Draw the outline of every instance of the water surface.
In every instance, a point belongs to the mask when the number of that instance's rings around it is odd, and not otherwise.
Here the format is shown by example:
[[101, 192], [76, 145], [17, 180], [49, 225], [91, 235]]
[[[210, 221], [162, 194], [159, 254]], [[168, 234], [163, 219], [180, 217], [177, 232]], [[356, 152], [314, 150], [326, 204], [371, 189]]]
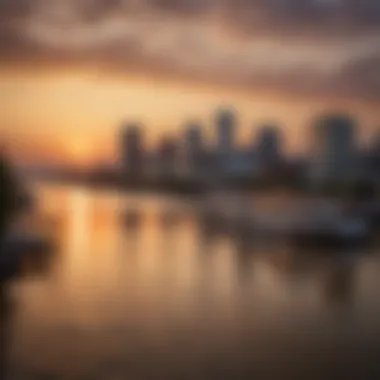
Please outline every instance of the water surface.
[[[184, 200], [154, 195], [121, 194], [75, 187], [49, 186], [37, 185], [39, 198], [39, 217], [33, 216], [33, 222], [49, 217], [49, 231], [57, 238], [58, 248], [46, 271], [23, 277], [11, 285], [9, 297], [2, 301], [0, 336], [3, 373], [13, 379], [316, 379], [340, 378], [380, 379], [380, 261], [375, 249], [321, 255], [295, 251], [279, 244], [245, 246], [231, 237], [221, 236], [210, 237], [203, 234], [192, 212], [192, 205]], [[126, 228], [121, 214], [132, 207], [142, 216], [137, 226]], [[176, 219], [170, 223], [162, 215], [169, 209], [176, 209]]]

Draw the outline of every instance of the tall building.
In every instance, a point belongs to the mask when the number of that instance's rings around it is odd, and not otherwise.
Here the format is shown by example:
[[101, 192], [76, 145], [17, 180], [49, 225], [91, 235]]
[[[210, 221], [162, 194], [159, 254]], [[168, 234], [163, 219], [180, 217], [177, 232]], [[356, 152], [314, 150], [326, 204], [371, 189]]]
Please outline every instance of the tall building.
[[184, 140], [184, 154], [185, 168], [188, 173], [192, 175], [200, 175], [202, 170], [203, 170], [202, 166], [204, 155], [204, 146], [202, 134], [202, 130], [201, 126], [195, 123], [189, 123], [185, 129]]
[[350, 179], [356, 174], [356, 157], [355, 134], [355, 122], [350, 117], [343, 115], [327, 115], [320, 118], [315, 122], [312, 139], [312, 149], [310, 171], [310, 179], [315, 183], [324, 183], [334, 181], [342, 181]]
[[366, 155], [366, 164], [365, 168], [368, 174], [368, 178], [378, 183], [380, 182], [380, 131], [377, 131], [373, 137]]
[[256, 147], [257, 160], [260, 167], [265, 170], [275, 167], [281, 162], [282, 150], [282, 146], [283, 140], [280, 131], [276, 126], [272, 125], [264, 125], [259, 131], [257, 136]]
[[158, 154], [157, 159], [159, 163], [158, 167], [161, 174], [162, 175], [171, 177], [177, 173], [178, 165], [178, 144], [175, 139], [168, 136], [164, 136], [160, 141], [158, 147]]
[[374, 135], [370, 149], [371, 149], [371, 154], [372, 154], [377, 157], [380, 158], [380, 131], [377, 131]]
[[139, 177], [143, 174], [144, 168], [144, 154], [143, 137], [141, 128], [139, 124], [132, 123], [130, 124], [124, 124], [122, 131], [122, 161], [123, 171], [127, 177]]
[[229, 175], [230, 170], [229, 166], [231, 161], [235, 153], [235, 137], [237, 126], [237, 122], [235, 113], [231, 110], [227, 109], [222, 109], [217, 112], [215, 121], [216, 125], [216, 170], [218, 174], [224, 176]]
[[216, 117], [217, 141], [217, 151], [221, 154], [230, 154], [234, 151], [235, 138], [236, 126], [237, 122], [235, 113], [231, 110], [227, 109], [222, 109], [217, 112]]

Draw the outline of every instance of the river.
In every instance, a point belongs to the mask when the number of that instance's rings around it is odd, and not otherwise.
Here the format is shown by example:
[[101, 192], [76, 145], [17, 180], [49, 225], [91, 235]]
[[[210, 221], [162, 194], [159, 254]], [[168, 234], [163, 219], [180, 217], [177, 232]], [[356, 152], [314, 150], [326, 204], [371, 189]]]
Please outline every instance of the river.
[[[230, 237], [222, 236], [211, 238], [203, 235], [187, 201], [152, 194], [136, 195], [67, 186], [35, 184], [40, 207], [32, 219], [49, 217], [49, 232], [54, 234], [58, 248], [44, 271], [21, 277], [11, 285], [6, 302], [2, 302], [0, 337], [2, 378], [17, 379], [283, 379], [336, 379], [341, 378], [380, 379], [380, 258], [375, 249], [321, 255], [308, 252], [295, 252], [289, 247], [273, 244], [244, 247]], [[138, 209], [141, 215], [141, 223], [133, 228], [126, 228], [121, 219], [122, 211], [130, 207]], [[175, 208], [180, 215], [174, 224], [163, 223], [162, 212]]]

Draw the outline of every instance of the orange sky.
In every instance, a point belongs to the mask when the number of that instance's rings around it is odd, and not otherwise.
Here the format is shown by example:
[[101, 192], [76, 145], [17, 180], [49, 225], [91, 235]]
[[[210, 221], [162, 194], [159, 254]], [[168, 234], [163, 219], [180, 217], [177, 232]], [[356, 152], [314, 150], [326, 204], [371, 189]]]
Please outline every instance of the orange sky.
[[240, 119], [239, 139], [250, 144], [255, 128], [263, 122], [276, 122], [285, 129], [289, 152], [303, 150], [311, 140], [307, 137], [308, 127], [316, 113], [333, 110], [349, 112], [360, 121], [361, 136], [368, 139], [371, 131], [380, 126], [379, 104], [380, 94], [379, 68], [380, 60], [380, 9], [378, 0], [283, 0], [279, 1], [257, 0], [182, 0], [168, 1], [146, 0], [22, 0], [2, 0], [0, 6], [0, 137], [6, 139], [18, 161], [39, 163], [62, 162], [82, 164], [109, 160], [117, 154], [117, 134], [122, 121], [139, 121], [145, 125], [148, 142], [152, 145], [163, 132], [179, 133], [184, 122], [190, 118], [203, 122], [208, 136], [212, 137], [212, 115], [216, 108], [223, 105], [236, 107]]
[[348, 110], [360, 120], [361, 134], [365, 140], [380, 123], [380, 112], [375, 104], [358, 101], [339, 101], [323, 98], [277, 95], [252, 90], [248, 92], [227, 86], [203, 85], [193, 82], [146, 75], [127, 76], [104, 74], [88, 69], [57, 69], [44, 72], [31, 69], [3, 69], [0, 73], [0, 132], [12, 147], [19, 161], [89, 163], [115, 158], [117, 146], [117, 134], [122, 121], [139, 121], [143, 123], [149, 144], [153, 145], [159, 136], [165, 132], [180, 133], [183, 123], [189, 120], [199, 120], [204, 124], [207, 137], [212, 141], [212, 113], [217, 107], [224, 105], [237, 107], [240, 123], [238, 133], [241, 141], [250, 142], [255, 128], [263, 122], [274, 121], [283, 127], [287, 138], [287, 148], [292, 151], [303, 150], [307, 145], [307, 128], [316, 113], [331, 110]]

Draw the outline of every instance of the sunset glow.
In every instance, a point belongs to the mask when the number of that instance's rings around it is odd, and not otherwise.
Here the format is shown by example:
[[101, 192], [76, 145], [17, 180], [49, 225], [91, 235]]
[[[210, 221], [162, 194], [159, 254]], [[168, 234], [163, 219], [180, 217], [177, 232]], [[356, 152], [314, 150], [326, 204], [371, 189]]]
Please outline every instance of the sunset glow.
[[378, 127], [379, 119], [378, 101], [379, 97], [378, 65], [380, 12], [376, 1], [357, 2], [305, 1], [300, 3], [290, 0], [280, 2], [207, 0], [199, 2], [118, 1], [26, 0], [17, 6], [12, 2], [0, 3], [2, 29], [7, 40], [0, 40], [0, 132], [11, 146], [17, 146], [19, 161], [45, 161], [49, 156], [53, 161], [87, 162], [113, 159], [117, 153], [117, 134], [123, 121], [137, 121], [145, 126], [147, 144], [152, 146], [164, 132], [177, 133], [188, 119], [204, 123], [206, 134], [212, 139], [212, 115], [216, 108], [227, 105], [235, 107], [239, 114], [239, 138], [248, 142], [258, 125], [269, 120], [286, 127], [287, 146], [288, 150], [303, 150], [307, 139], [308, 126], [315, 113], [327, 110], [349, 111], [360, 123], [364, 136]]

